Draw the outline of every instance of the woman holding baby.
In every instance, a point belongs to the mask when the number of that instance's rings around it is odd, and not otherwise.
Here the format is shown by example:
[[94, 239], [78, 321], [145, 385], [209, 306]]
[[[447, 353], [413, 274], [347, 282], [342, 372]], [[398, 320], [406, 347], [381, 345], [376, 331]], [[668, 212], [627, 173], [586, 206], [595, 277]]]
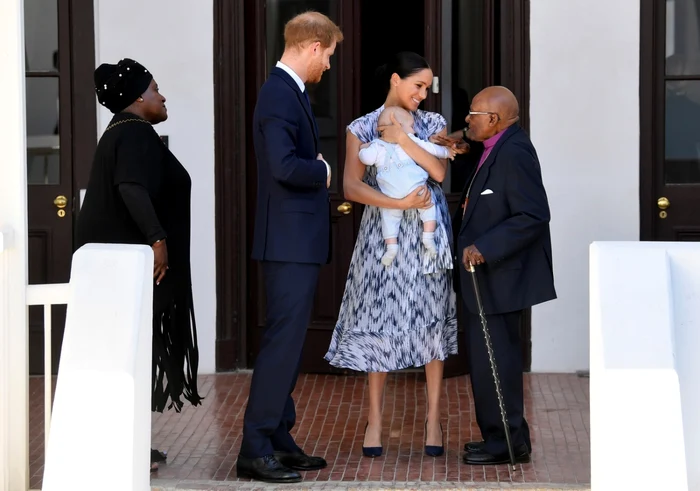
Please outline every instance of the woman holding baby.
[[[369, 373], [369, 411], [362, 450], [365, 456], [376, 457], [382, 454], [382, 404], [384, 388], [388, 372], [411, 367], [425, 367], [427, 384], [428, 404], [425, 427], [425, 453], [430, 456], [442, 456], [444, 449], [440, 411], [440, 400], [444, 359], [457, 352], [456, 301], [452, 286], [451, 222], [446, 199], [440, 185], [446, 174], [448, 160], [436, 158], [417, 139], [426, 141], [437, 135], [446, 136], [446, 121], [440, 114], [418, 110], [420, 103], [426, 98], [433, 79], [433, 73], [425, 59], [414, 53], [404, 52], [398, 54], [383, 70], [387, 97], [383, 106], [351, 123], [346, 134], [346, 155], [344, 175], [344, 193], [346, 199], [366, 205], [351, 262], [341, 307], [329, 350], [325, 357], [333, 366]], [[360, 150], [381, 136], [381, 141], [399, 146], [403, 154], [427, 173], [427, 181], [401, 198], [391, 197], [381, 192], [377, 180], [378, 167], [360, 161]], [[403, 210], [396, 238], [398, 249], [390, 262], [381, 262], [387, 248], [382, 223], [382, 209]], [[392, 115], [392, 124], [377, 126], [384, 109], [393, 106], [403, 108], [413, 116], [412, 136]], [[435, 229], [431, 236], [435, 250], [427, 254], [420, 211], [435, 206]]]

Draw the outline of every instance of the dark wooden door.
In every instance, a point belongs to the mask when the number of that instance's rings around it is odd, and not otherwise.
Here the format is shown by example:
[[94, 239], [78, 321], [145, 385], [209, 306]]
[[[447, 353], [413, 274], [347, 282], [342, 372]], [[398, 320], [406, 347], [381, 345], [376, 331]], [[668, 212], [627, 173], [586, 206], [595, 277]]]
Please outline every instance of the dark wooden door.
[[[301, 368], [303, 372], [340, 373], [323, 359], [336, 322], [352, 252], [363, 209], [361, 205], [346, 202], [341, 194], [346, 126], [355, 118], [377, 108], [383, 103], [385, 96], [374, 77], [375, 70], [396, 51], [411, 50], [425, 55], [437, 76], [435, 88], [423, 105], [425, 109], [443, 113], [449, 107], [448, 123], [451, 128], [463, 124], [470, 98], [475, 92], [494, 80], [495, 64], [492, 59], [496, 37], [495, 23], [499, 21], [495, 0], [472, 2], [429, 0], [300, 0], [292, 1], [245, 2], [245, 37], [246, 97], [245, 126], [250, 127], [253, 107], [259, 88], [283, 51], [283, 25], [292, 15], [311, 9], [325, 13], [340, 25], [345, 37], [331, 62], [332, 68], [317, 87], [308, 87], [321, 134], [322, 152], [333, 168], [334, 180], [331, 191], [333, 234], [333, 262], [322, 270]], [[246, 365], [253, 366], [265, 320], [264, 288], [259, 264], [253, 262], [248, 279], [248, 330], [238, 338], [247, 341]], [[450, 178], [443, 184], [450, 206], [454, 210], [466, 176], [478, 157], [471, 154], [450, 165]], [[446, 377], [466, 373], [467, 362], [464, 336], [460, 333], [459, 355], [447, 360]], [[248, 242], [249, 248], [255, 207], [255, 175], [250, 171], [247, 175]], [[255, 169], [255, 158], [249, 136], [247, 142], [247, 169]], [[443, 13], [451, 20], [447, 35], [442, 24]], [[443, 92], [445, 76], [457, 84], [447, 83], [449, 94]], [[529, 334], [524, 341], [529, 360]]]
[[[72, 190], [71, 153], [70, 112], [69, 32], [69, 2], [64, 0], [51, 2], [25, 2], [25, 28], [27, 127], [28, 221], [29, 284], [39, 284], [68, 282], [72, 249]], [[44, 340], [43, 307], [34, 306], [29, 308], [30, 374], [44, 373]], [[52, 313], [52, 328], [53, 372], [57, 369], [65, 319], [65, 306], [55, 306]]]
[[[85, 97], [86, 77], [90, 76], [94, 67], [92, 7], [87, 0], [55, 0], [47, 2], [25, 1], [25, 29], [28, 205], [28, 277], [30, 284], [64, 283], [69, 281], [71, 260], [73, 249], [73, 223], [76, 203], [74, 163], [78, 155], [84, 160], [95, 146], [95, 111], [90, 78], [87, 78], [88, 97]], [[34, 306], [29, 309], [30, 374], [44, 374], [44, 337], [43, 306]], [[53, 306], [52, 311], [52, 372], [56, 373], [60, 357], [60, 350], [65, 321], [66, 306]], [[73, 15], [74, 9], [81, 9], [78, 16]], [[75, 110], [78, 100], [80, 111]]]
[[641, 181], [642, 238], [665, 241], [700, 241], [700, 110], [700, 46], [696, 43], [700, 34], [699, 3], [694, 0], [678, 0], [671, 2], [656, 0], [644, 5], [642, 12], [643, 27], [652, 25], [655, 35], [642, 37], [641, 122], [642, 126]]

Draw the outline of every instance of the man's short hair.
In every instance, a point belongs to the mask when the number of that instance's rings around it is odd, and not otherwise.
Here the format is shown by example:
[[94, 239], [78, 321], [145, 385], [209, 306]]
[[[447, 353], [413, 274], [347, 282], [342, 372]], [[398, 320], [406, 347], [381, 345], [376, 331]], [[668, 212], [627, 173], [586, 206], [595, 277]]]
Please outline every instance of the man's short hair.
[[343, 40], [343, 34], [339, 27], [330, 19], [326, 15], [313, 11], [310, 11], [297, 15], [286, 23], [284, 32], [285, 48], [298, 48], [307, 46], [312, 43], [319, 42], [324, 49], [330, 47], [334, 42], [338, 43]]

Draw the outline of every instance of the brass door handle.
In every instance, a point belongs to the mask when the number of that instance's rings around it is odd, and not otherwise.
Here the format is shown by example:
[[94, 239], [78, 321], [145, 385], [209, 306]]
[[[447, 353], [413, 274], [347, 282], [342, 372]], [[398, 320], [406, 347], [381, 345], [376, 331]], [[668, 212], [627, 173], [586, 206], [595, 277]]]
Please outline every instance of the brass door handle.
[[660, 197], [657, 201], [658, 208], [662, 210], [664, 210], [670, 206], [670, 201], [665, 197]]
[[343, 214], [349, 214], [352, 210], [352, 204], [348, 202], [344, 202], [338, 206], [337, 210]]
[[62, 209], [66, 207], [67, 205], [67, 199], [64, 195], [59, 195], [54, 199], [53, 203], [55, 204], [57, 208]]

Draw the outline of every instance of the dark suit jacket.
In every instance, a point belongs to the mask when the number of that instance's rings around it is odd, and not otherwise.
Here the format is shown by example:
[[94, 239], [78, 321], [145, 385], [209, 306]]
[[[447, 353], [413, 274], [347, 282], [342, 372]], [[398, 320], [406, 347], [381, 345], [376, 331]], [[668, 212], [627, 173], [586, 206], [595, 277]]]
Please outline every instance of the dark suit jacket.
[[275, 67], [260, 91], [253, 118], [253, 135], [258, 171], [257, 205], [252, 253], [252, 259], [270, 261], [325, 264], [330, 260], [330, 212], [329, 197], [326, 186], [327, 172], [325, 163], [316, 159], [318, 152], [318, 132], [311, 108], [294, 80], [282, 69]]
[[[455, 233], [456, 259], [460, 272], [460, 284], [455, 286], [460, 290], [469, 311], [478, 314], [471, 275], [462, 265], [462, 250], [473, 243], [484, 257], [487, 263], [476, 267], [485, 314], [498, 314], [517, 311], [556, 298], [553, 278], [552, 253], [549, 224], [550, 212], [546, 193], [543, 185], [540, 166], [536, 152], [526, 132], [514, 124], [501, 137], [477, 174], [471, 189], [467, 208], [463, 218], [461, 206], [456, 212], [453, 223]], [[460, 200], [464, 203], [469, 180]]]

